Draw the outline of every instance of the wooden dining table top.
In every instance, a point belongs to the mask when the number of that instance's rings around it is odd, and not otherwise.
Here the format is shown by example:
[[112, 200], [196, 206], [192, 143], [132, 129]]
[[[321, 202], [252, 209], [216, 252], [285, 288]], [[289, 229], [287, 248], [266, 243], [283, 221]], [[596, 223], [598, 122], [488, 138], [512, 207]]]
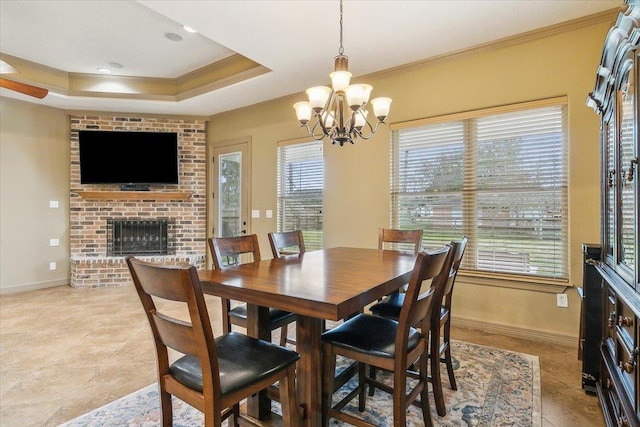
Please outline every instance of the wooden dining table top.
[[331, 320], [340, 320], [360, 310], [366, 305], [391, 292], [408, 282], [415, 260], [415, 253], [409, 252], [361, 248], [337, 247], [281, 258], [252, 262], [219, 270], [200, 270], [198, 274], [202, 284], [203, 292], [262, 306], [266, 306], [296, 313], [307, 316]]

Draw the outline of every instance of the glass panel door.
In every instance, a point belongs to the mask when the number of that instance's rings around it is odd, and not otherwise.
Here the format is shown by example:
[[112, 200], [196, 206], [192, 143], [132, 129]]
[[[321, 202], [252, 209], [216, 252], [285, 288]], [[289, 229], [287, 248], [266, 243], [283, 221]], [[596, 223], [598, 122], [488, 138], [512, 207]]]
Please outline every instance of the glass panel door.
[[[635, 105], [634, 98], [635, 87], [633, 67], [630, 65], [622, 82], [619, 93], [620, 134], [620, 161], [619, 165], [620, 175], [619, 179], [620, 187], [620, 245], [618, 253], [618, 261], [621, 266], [621, 274], [628, 274], [627, 278], [632, 284], [635, 276], [637, 235], [636, 234], [637, 202], [634, 185], [637, 180], [637, 136], [634, 124]], [[628, 63], [633, 65], [633, 59], [629, 58]]]
[[606, 194], [604, 199], [606, 204], [605, 209], [606, 214], [604, 219], [606, 235], [604, 253], [605, 258], [611, 267], [615, 267], [615, 260], [613, 259], [616, 237], [616, 231], [615, 224], [616, 219], [615, 210], [617, 206], [616, 199], [616, 191], [617, 186], [616, 175], [616, 159], [615, 148], [616, 150], [615, 126], [614, 119], [611, 122], [607, 123], [605, 129], [606, 145], [605, 154], [606, 169], [604, 170], [605, 176], [604, 190]]
[[248, 221], [249, 213], [248, 193], [249, 195], [248, 143], [239, 143], [234, 145], [215, 147], [213, 151], [212, 198], [212, 217], [210, 221], [212, 235], [216, 237], [228, 237], [241, 235], [249, 233], [249, 226]]
[[244, 227], [241, 212], [242, 164], [242, 157], [240, 152], [225, 154], [219, 156], [218, 196], [218, 211], [220, 214], [218, 218], [218, 236], [225, 237], [236, 236], [246, 232], [246, 228]]

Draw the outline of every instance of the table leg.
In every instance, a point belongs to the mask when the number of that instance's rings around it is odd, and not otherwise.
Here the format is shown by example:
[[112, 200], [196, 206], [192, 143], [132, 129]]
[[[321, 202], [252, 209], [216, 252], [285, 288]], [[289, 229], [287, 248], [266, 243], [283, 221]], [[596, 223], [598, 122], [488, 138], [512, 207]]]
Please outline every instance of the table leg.
[[[247, 334], [252, 337], [262, 339], [271, 343], [271, 331], [269, 325], [269, 308], [247, 303]], [[267, 417], [271, 414], [271, 402], [267, 395], [266, 391], [262, 391], [247, 399], [247, 413], [252, 417], [258, 419], [263, 419]]]
[[303, 408], [305, 416], [302, 424], [307, 427], [311, 427], [320, 426], [322, 422], [321, 405], [322, 364], [321, 349], [321, 337], [323, 321], [317, 318], [309, 317], [298, 315], [296, 321], [296, 350], [301, 356], [297, 368], [297, 380], [299, 403]]

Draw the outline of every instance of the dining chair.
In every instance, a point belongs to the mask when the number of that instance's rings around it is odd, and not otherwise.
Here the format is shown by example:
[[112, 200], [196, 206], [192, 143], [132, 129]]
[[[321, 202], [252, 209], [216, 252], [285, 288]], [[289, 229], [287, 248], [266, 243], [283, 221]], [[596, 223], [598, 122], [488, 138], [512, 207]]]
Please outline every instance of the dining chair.
[[[284, 426], [299, 426], [295, 381], [296, 363], [300, 357], [295, 351], [235, 332], [214, 336], [196, 268], [190, 265], [170, 266], [146, 262], [129, 255], [125, 259], [153, 333], [156, 350], [158, 381], [163, 426], [171, 426], [173, 421], [172, 396], [176, 397], [204, 413], [204, 426], [221, 426], [222, 421], [232, 416], [228, 425], [239, 426], [240, 401], [279, 381], [280, 397]], [[169, 357], [169, 347], [183, 355], [170, 364]], [[177, 309], [182, 309], [182, 314], [176, 318]]]
[[[214, 267], [216, 269], [222, 270], [232, 265], [237, 265], [241, 263], [241, 256], [246, 254], [252, 257], [253, 262], [260, 262], [261, 258], [258, 240], [255, 234], [230, 237], [210, 237], [208, 241]], [[245, 303], [231, 307], [231, 300], [222, 297], [222, 310], [223, 330], [230, 333], [233, 325], [247, 329], [247, 307]], [[272, 331], [281, 328], [280, 346], [285, 346], [287, 342], [287, 326], [296, 320], [295, 313], [269, 308], [269, 330]]]
[[408, 249], [412, 250], [416, 253], [420, 252], [423, 234], [423, 229], [405, 230], [397, 229], [379, 228], [378, 235], [378, 249]]
[[[268, 237], [273, 257], [276, 258], [281, 258], [290, 255], [297, 255], [304, 254], [306, 251], [303, 234], [299, 229], [294, 231], [278, 232], [269, 232]], [[288, 338], [288, 326], [286, 325], [282, 327], [282, 333], [285, 337], [285, 343], [296, 345], [296, 340]], [[281, 345], [283, 343], [281, 335]]]
[[[440, 363], [446, 363], [450, 389], [457, 390], [451, 354], [450, 333], [453, 288], [468, 241], [467, 237], [463, 236], [460, 241], [454, 241], [450, 243], [452, 255], [447, 277], [443, 280], [434, 297], [434, 306], [441, 308], [433, 310], [433, 318], [431, 323], [429, 356], [430, 362], [431, 378], [437, 412], [441, 416], [446, 415], [446, 409], [442, 387]], [[403, 293], [387, 296], [380, 302], [370, 307], [370, 311], [375, 315], [398, 320], [403, 303], [404, 297]], [[370, 376], [375, 377], [375, 370], [371, 370]], [[372, 395], [374, 389], [370, 389], [369, 394]]]
[[[378, 233], [378, 249], [407, 250], [413, 250], [413, 252], [417, 254], [420, 250], [422, 242], [423, 230], [419, 229], [405, 230], [399, 229], [379, 228]], [[388, 295], [391, 295], [399, 293], [400, 289], [399, 289]], [[406, 284], [401, 287], [402, 291], [406, 290]]]
[[299, 229], [294, 231], [280, 232], [269, 232], [268, 237], [272, 253], [274, 258], [280, 258], [284, 256], [295, 254], [302, 254], [306, 252], [303, 234]]
[[[402, 306], [399, 321], [369, 314], [359, 314], [336, 327], [322, 334], [323, 370], [322, 399], [323, 425], [327, 427], [331, 417], [357, 426], [374, 425], [354, 415], [340, 411], [354, 397], [359, 396], [359, 412], [366, 411], [366, 397], [365, 388], [368, 384], [392, 395], [394, 427], [406, 426], [407, 407], [416, 402], [421, 407], [423, 419], [426, 426], [431, 426], [432, 422], [428, 399], [427, 357], [428, 347], [428, 334], [430, 321], [436, 287], [431, 284], [427, 290], [421, 289], [423, 281], [433, 279], [432, 284], [442, 278], [443, 266], [449, 257], [450, 245], [429, 253], [421, 252], [417, 256]], [[333, 401], [336, 360], [337, 355], [358, 361], [358, 386], [333, 406]], [[370, 365], [393, 373], [393, 387], [389, 386], [369, 377], [365, 373]], [[408, 394], [406, 392], [408, 378], [416, 380]], [[410, 369], [415, 363], [418, 367], [418, 371]], [[421, 328], [413, 327], [418, 324]]]

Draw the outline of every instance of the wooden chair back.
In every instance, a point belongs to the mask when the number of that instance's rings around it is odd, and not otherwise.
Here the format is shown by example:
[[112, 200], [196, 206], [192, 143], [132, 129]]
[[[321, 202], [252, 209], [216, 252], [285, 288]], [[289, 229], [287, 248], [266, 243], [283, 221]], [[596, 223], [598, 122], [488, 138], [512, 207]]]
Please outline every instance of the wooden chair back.
[[456, 242], [451, 242], [452, 249], [453, 253], [450, 270], [442, 292], [443, 294], [442, 301], [445, 306], [450, 307], [451, 305], [451, 300], [452, 292], [455, 282], [462, 260], [468, 241], [468, 237], [463, 236], [461, 240]]
[[251, 234], [249, 235], [226, 237], [212, 237], [208, 239], [214, 267], [216, 269], [222, 269], [227, 266], [240, 264], [240, 256], [246, 254], [251, 254], [253, 263], [261, 261], [260, 250], [257, 235]]
[[279, 232], [272, 232], [268, 233], [268, 237], [272, 252], [274, 258], [280, 258], [287, 255], [296, 253], [301, 254], [306, 251], [302, 231], [296, 230], [297, 231]]
[[[450, 245], [446, 245], [438, 250], [430, 252], [420, 252], [417, 257], [415, 265], [410, 279], [408, 285], [398, 321], [399, 321], [399, 333], [396, 339], [408, 336], [408, 331], [410, 327], [420, 325], [423, 331], [429, 330], [429, 326], [431, 321], [432, 306], [436, 307], [433, 300], [437, 292], [438, 287], [444, 279], [444, 273], [451, 258], [451, 249]], [[427, 280], [432, 280], [431, 285], [428, 289], [423, 291], [422, 283]], [[402, 346], [398, 347], [398, 343], [396, 343], [397, 348], [403, 348]]]
[[[145, 262], [130, 255], [125, 258], [136, 289], [151, 327], [156, 347], [158, 378], [162, 392], [162, 399], [171, 399], [165, 390], [205, 413], [205, 396], [211, 396], [207, 405], [212, 405], [214, 414], [222, 414], [218, 361], [216, 352], [215, 339], [195, 266], [164, 266]], [[168, 347], [184, 354], [195, 356], [199, 359], [203, 376], [203, 392], [199, 393], [177, 381], [170, 372]], [[155, 304], [154, 299], [184, 303], [185, 308], [184, 312], [189, 314], [189, 322], [175, 317]], [[166, 414], [163, 410], [163, 418], [168, 417], [172, 420], [172, 413]]]
[[409, 247], [413, 245], [412, 249], [416, 254], [420, 251], [422, 240], [423, 230], [419, 229], [413, 230], [405, 230], [395, 229], [379, 228], [378, 237], [378, 249], [384, 249], [389, 246], [384, 244], [394, 244], [394, 248]]

